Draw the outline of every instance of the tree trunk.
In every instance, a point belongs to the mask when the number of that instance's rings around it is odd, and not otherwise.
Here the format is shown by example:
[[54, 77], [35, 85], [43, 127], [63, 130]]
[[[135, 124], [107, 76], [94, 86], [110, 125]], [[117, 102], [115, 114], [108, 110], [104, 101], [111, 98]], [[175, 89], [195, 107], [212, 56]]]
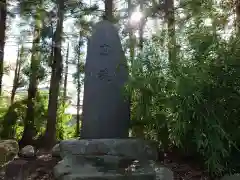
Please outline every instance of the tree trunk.
[[113, 0], [105, 0], [105, 19], [109, 21], [113, 21]]
[[34, 35], [32, 47], [32, 52], [30, 70], [30, 78], [28, 90], [27, 106], [27, 110], [24, 125], [24, 130], [22, 138], [18, 144], [22, 147], [26, 145], [33, 144], [33, 138], [36, 134], [35, 125], [34, 126], [35, 101], [37, 93], [38, 79], [38, 75], [40, 63], [40, 51], [39, 53], [40, 36], [42, 28], [41, 13], [41, 7], [38, 7], [36, 11], [36, 15], [34, 31]]
[[20, 63], [23, 51], [23, 45], [20, 50], [18, 47], [18, 53], [16, 62], [16, 66], [14, 72], [14, 77], [12, 90], [11, 97], [11, 106], [14, 102], [14, 100], [17, 88], [18, 88], [19, 80], [21, 65], [21, 63]]
[[69, 44], [68, 42], [67, 49], [66, 57], [65, 64], [65, 70], [64, 85], [63, 100], [63, 106], [65, 106], [67, 98], [67, 87], [68, 73], [68, 63], [69, 49]]
[[[67, 89], [68, 73], [68, 65], [69, 49], [69, 42], [67, 46], [67, 51], [65, 61], [65, 70], [63, 82], [63, 95], [61, 100], [62, 104], [61, 104], [64, 110], [65, 110], [66, 107], [65, 107], [67, 103]], [[60, 140], [63, 140], [64, 138], [64, 133], [63, 122], [60, 122], [60, 121], [56, 124], [60, 127], [57, 128], [59, 128], [58, 135], [57, 135]]]
[[57, 26], [54, 38], [55, 40], [54, 52], [54, 56], [52, 66], [52, 71], [50, 84], [49, 95], [49, 102], [48, 106], [47, 123], [46, 130], [44, 139], [46, 143], [45, 144], [46, 148], [50, 148], [55, 145], [56, 139], [56, 130], [57, 114], [58, 102], [59, 90], [61, 81], [62, 69], [63, 68], [61, 50], [61, 45], [62, 37], [61, 37], [63, 29], [64, 7], [64, 1], [60, 0], [57, 1], [58, 9], [58, 19]]
[[236, 33], [239, 34], [240, 32], [240, 0], [236, 0], [236, 23], [235, 21], [236, 25]]
[[176, 63], [177, 57], [176, 48], [176, 44], [175, 27], [175, 23], [174, 6], [174, 0], [167, 0], [165, 6], [166, 9], [165, 10], [167, 24], [168, 32], [168, 50], [170, 66], [172, 70], [172, 71], [176, 71]]
[[5, 39], [6, 23], [7, 10], [5, 9], [7, 8], [6, 4], [6, 0], [0, 0], [0, 95], [2, 95], [2, 82], [4, 67], [4, 53]]
[[[129, 32], [129, 40], [130, 44], [129, 45], [130, 55], [131, 65], [132, 65], [135, 55], [135, 40], [133, 31], [133, 27], [132, 29], [130, 24], [129, 27], [130, 25]], [[132, 4], [131, 0], [128, 0], [128, 17], [130, 20], [131, 14], [131, 12], [133, 8], [132, 9]]]
[[77, 63], [77, 113], [76, 128], [76, 136], [78, 137], [80, 133], [80, 101], [81, 85], [81, 78], [80, 80], [81, 76], [80, 63], [80, 52], [81, 38], [81, 34], [80, 32], [79, 42], [79, 46], [78, 50], [79, 48]]
[[[145, 22], [144, 21], [144, 15], [140, 20], [139, 36], [139, 49], [141, 53], [142, 51], [143, 47], [143, 43], [144, 39], [143, 41], [144, 26]], [[143, 0], [140, 0], [140, 12], [143, 13], [144, 12], [143, 9]]]

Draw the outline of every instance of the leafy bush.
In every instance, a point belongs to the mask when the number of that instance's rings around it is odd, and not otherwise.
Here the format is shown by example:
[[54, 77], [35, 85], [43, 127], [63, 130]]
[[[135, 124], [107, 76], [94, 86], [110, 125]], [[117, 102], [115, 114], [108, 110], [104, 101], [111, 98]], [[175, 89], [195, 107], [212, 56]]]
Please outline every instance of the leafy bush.
[[140, 127], [142, 134], [146, 138], [156, 139], [165, 150], [171, 146], [176, 146], [180, 148], [187, 154], [198, 154], [203, 158], [206, 166], [211, 173], [217, 175], [236, 167], [232, 160], [233, 152], [239, 156], [240, 136], [239, 132], [240, 124], [239, 118], [240, 114], [239, 108], [240, 106], [240, 63], [238, 55], [240, 50], [240, 46], [239, 39], [233, 37], [228, 40], [224, 40], [217, 35], [203, 29], [189, 29], [187, 36], [189, 44], [188, 51], [179, 52], [186, 55], [178, 59], [177, 72], [173, 72], [169, 69], [166, 56], [158, 49], [162, 49], [156, 41], [149, 41], [145, 46], [143, 53], [137, 57], [132, 66], [131, 77], [128, 86], [129, 93], [132, 93], [132, 113], [133, 131], [136, 126]]
[[[24, 123], [25, 114], [26, 116], [27, 100], [25, 99], [17, 101], [9, 107], [7, 109], [7, 105], [4, 109], [3, 107], [3, 113], [5, 109], [5, 113], [6, 114], [2, 113], [2, 117], [0, 116], [1, 127], [0, 136], [3, 139], [10, 139], [14, 138], [19, 140], [21, 138], [23, 131]], [[48, 95], [45, 93], [40, 93], [39, 95], [38, 93], [35, 103], [35, 127], [37, 131], [37, 135], [35, 139], [42, 135], [44, 133], [46, 125], [46, 121], [48, 104]], [[58, 122], [57, 127], [57, 139], [61, 139], [69, 137], [68, 136], [68, 134], [70, 134], [74, 132], [74, 127], [69, 127], [67, 126], [67, 122], [71, 119], [71, 115], [68, 115], [64, 113], [64, 112], [67, 107], [67, 105], [63, 107], [60, 102], [58, 111], [57, 122]]]

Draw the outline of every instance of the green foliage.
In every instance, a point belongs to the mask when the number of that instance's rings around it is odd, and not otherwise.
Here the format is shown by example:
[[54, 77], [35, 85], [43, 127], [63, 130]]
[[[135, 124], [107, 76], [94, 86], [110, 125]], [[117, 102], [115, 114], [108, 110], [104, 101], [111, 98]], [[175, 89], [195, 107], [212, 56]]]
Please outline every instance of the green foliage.
[[[26, 113], [27, 104], [27, 100], [23, 99], [16, 102], [8, 108], [7, 112], [6, 113], [2, 118], [2, 129], [0, 135], [1, 138], [6, 139], [14, 138], [19, 139], [21, 138], [21, 132], [22, 134], [24, 124], [23, 124]], [[48, 100], [47, 97], [49, 97], [45, 94], [41, 95], [38, 95], [36, 99], [35, 108], [36, 106], [35, 113], [35, 119], [36, 119], [35, 123], [35, 127], [38, 133], [38, 135], [42, 134], [44, 128], [46, 123], [46, 116], [47, 104]]]
[[[37, 78], [40, 80], [38, 81], [43, 81], [46, 77], [46, 70], [44, 66], [42, 65], [41, 65], [36, 69], [38, 69], [37, 76]], [[30, 66], [30, 64], [26, 64], [22, 69], [22, 73], [27, 77], [29, 78], [31, 73], [32, 73]]]
[[220, 174], [238, 166], [232, 164], [232, 158], [233, 152], [239, 156], [240, 137], [239, 130], [240, 124], [239, 120], [240, 114], [239, 110], [240, 104], [239, 98], [240, 88], [240, 78], [239, 60], [238, 56], [240, 47], [239, 39], [233, 37], [228, 40], [224, 40], [202, 27], [202, 29], [193, 29], [189, 28], [187, 35], [189, 42], [190, 50], [187, 57], [179, 59], [178, 71], [179, 75], [175, 78], [168, 67], [165, 59], [157, 47], [161, 48], [154, 41], [146, 44], [143, 54], [136, 58], [132, 66], [131, 78], [128, 85], [128, 89], [132, 95], [132, 115], [133, 127], [140, 125], [145, 132], [145, 137], [157, 140], [164, 147], [177, 146], [188, 154], [197, 154], [203, 158], [206, 166], [212, 174]]
[[12, 139], [16, 138], [16, 129], [19, 124], [19, 126], [23, 125], [23, 119], [25, 114], [26, 104], [26, 100], [22, 100], [16, 102], [7, 109], [5, 114], [0, 118], [2, 118], [1, 123], [1, 130], [0, 137], [3, 139]]
[[62, 104], [60, 104], [58, 109], [57, 116], [57, 139], [60, 140], [67, 139], [71, 137], [73, 137], [74, 127], [69, 126], [68, 123], [71, 119], [73, 117], [69, 114], [66, 114], [65, 112], [66, 108], [70, 105], [66, 104], [64, 106], [63, 102]]
[[[22, 135], [24, 124], [23, 124], [26, 113], [26, 108], [27, 108], [26, 104], [28, 100], [24, 99], [16, 102], [8, 108], [5, 106], [0, 109], [0, 121], [1, 125], [0, 138], [5, 139], [12, 139], [10, 138], [20, 139]], [[44, 133], [46, 125], [46, 120], [48, 104], [48, 94], [47, 94], [43, 92], [39, 94], [38, 93], [35, 103], [35, 127], [37, 131], [37, 135], [35, 139], [39, 137]], [[57, 138], [59, 139], [68, 138], [71, 133], [71, 131], [75, 131], [73, 127], [68, 127], [67, 124], [70, 119], [71, 119], [71, 115], [68, 115], [64, 113], [67, 106], [63, 107], [60, 103], [60, 107], [58, 110], [58, 114], [57, 121], [58, 119], [57, 130]]]
[[[12, 132], [13, 134], [15, 130], [12, 128], [3, 129], [4, 124], [6, 124], [6, 120], [5, 122], [3, 118], [7, 113], [8, 115], [8, 103], [3, 95], [2, 97], [1, 95], [0, 102], [1, 106], [0, 107], [0, 120], [1, 124], [0, 129], [1, 134], [0, 139], [4, 138], [4, 136], [7, 137], [7, 136], [11, 136]], [[9, 124], [14, 124], [14, 122], [12, 121], [10, 121]], [[4, 131], [6, 132], [3, 132]]]

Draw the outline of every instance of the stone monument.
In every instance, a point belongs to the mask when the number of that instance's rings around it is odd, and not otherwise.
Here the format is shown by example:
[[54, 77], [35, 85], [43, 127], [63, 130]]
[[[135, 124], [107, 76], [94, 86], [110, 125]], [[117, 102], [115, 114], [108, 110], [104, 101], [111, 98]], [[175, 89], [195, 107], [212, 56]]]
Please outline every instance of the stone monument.
[[[157, 157], [156, 149], [152, 148], [147, 141], [132, 138], [128, 138], [128, 134], [130, 118], [129, 102], [123, 93], [124, 85], [128, 77], [128, 72], [126, 66], [126, 62], [119, 37], [116, 29], [110, 22], [104, 21], [97, 23], [93, 31], [93, 36], [89, 39], [85, 71], [84, 101], [83, 108], [83, 118], [81, 135], [81, 139], [73, 140], [67, 140], [63, 141], [59, 144], [60, 150], [60, 154], [63, 160], [58, 163], [54, 170], [55, 178], [59, 180], [149, 180], [156, 180], [156, 174], [151, 162], [155, 161]], [[173, 180], [171, 179], [161, 178], [161, 180]]]
[[91, 38], [89, 40], [88, 44], [87, 57], [85, 67], [84, 97], [83, 102], [83, 116], [81, 138], [86, 139], [118, 138], [124, 138], [128, 137], [128, 133], [130, 120], [130, 111], [129, 100], [124, 95], [124, 84], [127, 82], [128, 76], [127, 62], [123, 51], [118, 33], [114, 26], [109, 21], [102, 21], [96, 25]]

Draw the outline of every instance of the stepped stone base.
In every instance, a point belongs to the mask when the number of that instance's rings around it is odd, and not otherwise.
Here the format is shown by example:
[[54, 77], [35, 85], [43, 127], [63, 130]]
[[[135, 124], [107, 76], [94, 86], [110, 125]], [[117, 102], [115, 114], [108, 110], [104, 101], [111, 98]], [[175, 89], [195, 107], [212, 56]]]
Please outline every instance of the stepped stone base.
[[63, 160], [57, 164], [57, 165], [54, 169], [54, 174], [56, 179], [61, 180], [156, 180], [156, 174], [151, 162], [156, 160], [157, 156], [157, 151], [152, 148], [147, 141], [128, 138], [130, 139], [103, 139], [81, 140], [72, 140], [62, 141], [60, 144], [60, 153]]

